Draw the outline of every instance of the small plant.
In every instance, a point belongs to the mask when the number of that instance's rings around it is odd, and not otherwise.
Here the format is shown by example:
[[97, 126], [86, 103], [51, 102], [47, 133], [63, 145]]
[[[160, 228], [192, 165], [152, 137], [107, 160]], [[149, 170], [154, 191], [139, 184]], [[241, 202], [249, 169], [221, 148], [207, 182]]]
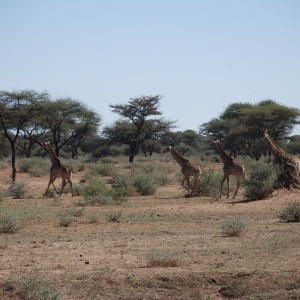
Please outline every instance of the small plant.
[[21, 289], [23, 289], [18, 293], [23, 294], [25, 294], [24, 299], [45, 300], [57, 300], [62, 299], [62, 293], [61, 291], [49, 286], [49, 284], [45, 282], [41, 279], [41, 278], [37, 277], [36, 278], [24, 279], [22, 285]]
[[78, 208], [74, 207], [76, 208], [71, 208], [66, 211], [66, 214], [74, 217], [81, 217], [83, 212], [83, 207]]
[[30, 158], [26, 158], [21, 160], [19, 164], [19, 168], [21, 172], [25, 172], [35, 177], [39, 177], [43, 175], [45, 175], [49, 173], [49, 162], [44, 160], [43, 158], [37, 157], [34, 157]]
[[244, 232], [246, 228], [246, 226], [245, 222], [234, 216], [229, 216], [225, 221], [222, 226], [222, 230], [224, 235], [228, 237], [236, 237], [241, 236]]
[[144, 196], [147, 195], [152, 195], [156, 193], [157, 187], [154, 182], [150, 175], [137, 174], [132, 180], [132, 184], [136, 190], [139, 194]]
[[4, 200], [4, 198], [8, 196], [8, 193], [5, 191], [0, 191], [0, 202]]
[[4, 215], [0, 216], [0, 233], [11, 234], [12, 234], [18, 231], [19, 230], [19, 226], [17, 220], [14, 218], [10, 216], [7, 215], [3, 216]]
[[62, 227], [67, 227], [72, 224], [75, 220], [74, 217], [73, 217], [66, 213], [64, 213], [60, 216], [59, 221], [59, 225]]
[[217, 200], [218, 198], [219, 200], [220, 188], [220, 184], [223, 177], [223, 174], [214, 172], [211, 170], [203, 173], [201, 177], [202, 181], [199, 192], [200, 192], [200, 195], [209, 196], [213, 199]]
[[272, 165], [268, 164], [258, 163], [253, 163], [249, 165], [250, 169], [250, 173], [249, 174], [248, 179], [246, 179], [244, 183], [245, 191], [245, 195], [247, 199], [255, 200], [259, 200], [267, 198], [273, 191], [273, 184], [276, 177], [276, 173]]
[[107, 220], [111, 222], [115, 222], [119, 223], [121, 218], [122, 214], [121, 212], [116, 212], [118, 213], [113, 213], [109, 215], [107, 219], [109, 219]]
[[89, 171], [93, 174], [95, 174], [99, 175], [99, 174], [103, 176], [112, 176], [117, 173], [116, 166], [110, 163], [100, 163], [96, 165]]
[[14, 182], [11, 187], [10, 192], [13, 197], [17, 199], [23, 199], [27, 191], [28, 187], [27, 183], [22, 181], [18, 182]]
[[164, 251], [153, 250], [155, 251], [151, 251], [148, 256], [148, 267], [178, 267], [180, 264], [180, 258], [178, 254], [176, 252], [163, 250]]
[[284, 222], [300, 222], [300, 203], [296, 201], [291, 201], [293, 202], [288, 203], [283, 211], [279, 216], [280, 220]]

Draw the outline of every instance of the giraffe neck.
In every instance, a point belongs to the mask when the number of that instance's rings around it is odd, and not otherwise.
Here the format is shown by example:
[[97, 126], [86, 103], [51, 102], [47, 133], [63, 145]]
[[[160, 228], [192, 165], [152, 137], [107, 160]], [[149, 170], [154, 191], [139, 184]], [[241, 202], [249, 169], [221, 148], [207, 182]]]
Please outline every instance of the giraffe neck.
[[178, 164], [182, 167], [184, 167], [188, 161], [187, 159], [186, 159], [181, 155], [173, 148], [171, 148], [171, 154]]
[[265, 132], [264, 136], [266, 141], [267, 141], [268, 146], [273, 155], [276, 157], [284, 155], [284, 151], [279, 148], [274, 142], [267, 132]]
[[233, 162], [233, 158], [228, 155], [225, 151], [221, 144], [220, 145], [218, 141], [216, 144], [217, 153], [218, 152], [219, 154], [221, 159], [224, 164], [224, 165], [229, 164]]
[[52, 166], [55, 166], [60, 165], [60, 161], [51, 145], [49, 144], [47, 144], [47, 149], [51, 160]]

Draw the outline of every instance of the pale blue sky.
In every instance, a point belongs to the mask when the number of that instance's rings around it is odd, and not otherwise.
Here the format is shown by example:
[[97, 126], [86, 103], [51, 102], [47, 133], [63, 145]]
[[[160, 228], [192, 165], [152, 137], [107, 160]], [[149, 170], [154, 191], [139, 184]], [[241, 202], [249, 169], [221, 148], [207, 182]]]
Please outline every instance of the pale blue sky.
[[[198, 131], [199, 125], [219, 116], [230, 103], [237, 102], [245, 102], [256, 103], [265, 99], [271, 99], [288, 106], [300, 108], [300, 1], [295, 0], [109, 0], [0, 0], [0, 90], [33, 89], [39, 91], [47, 90], [55, 98], [68, 96], [81, 101], [102, 115], [103, 125], [109, 125], [120, 116], [110, 112], [109, 104], [126, 103], [129, 99], [143, 95], [163, 95], [160, 108], [167, 119], [178, 120], [178, 130], [192, 129]], [[300, 134], [300, 130], [296, 129], [296, 134]]]

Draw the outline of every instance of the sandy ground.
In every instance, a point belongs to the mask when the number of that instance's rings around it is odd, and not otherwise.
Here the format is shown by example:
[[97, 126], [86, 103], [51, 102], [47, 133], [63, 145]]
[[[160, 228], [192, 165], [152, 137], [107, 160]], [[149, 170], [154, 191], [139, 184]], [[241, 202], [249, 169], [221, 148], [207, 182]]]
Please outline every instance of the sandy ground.
[[[260, 201], [244, 201], [241, 189], [236, 200], [222, 198], [218, 201], [205, 197], [184, 198], [184, 190], [179, 189], [179, 182], [160, 188], [154, 196], [131, 197], [121, 205], [89, 206], [84, 207], [80, 216], [74, 217], [74, 222], [67, 227], [60, 226], [61, 217], [64, 213], [82, 209], [78, 204], [80, 196], [71, 197], [70, 193], [65, 194], [60, 198], [43, 197], [48, 181], [48, 176], [34, 177], [24, 173], [18, 173], [18, 179], [27, 182], [29, 187], [28, 197], [21, 199], [6, 197], [0, 201], [0, 214], [12, 216], [18, 220], [20, 228], [15, 234], [0, 234], [0, 299], [29, 299], [28, 285], [31, 291], [47, 287], [52, 295], [58, 292], [61, 299], [225, 299], [300, 299], [300, 223], [280, 223], [278, 216], [290, 201], [300, 201], [300, 191], [282, 190], [275, 192], [271, 198]], [[231, 215], [246, 223], [246, 229], [240, 237], [225, 237], [222, 231], [222, 225]], [[8, 186], [10, 169], [2, 170], [0, 189], [5, 190]], [[157, 257], [166, 262], [175, 261], [175, 265], [152, 265]], [[77, 172], [74, 176], [73, 183], [78, 184], [84, 172]], [[117, 215], [117, 222], [111, 221]], [[43, 297], [37, 299], [56, 299]]]

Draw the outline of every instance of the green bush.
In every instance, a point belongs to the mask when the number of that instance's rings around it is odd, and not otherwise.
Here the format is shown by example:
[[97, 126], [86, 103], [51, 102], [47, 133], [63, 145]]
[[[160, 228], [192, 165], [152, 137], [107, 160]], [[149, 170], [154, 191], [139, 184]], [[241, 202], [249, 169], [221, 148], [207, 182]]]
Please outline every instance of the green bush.
[[81, 205], [97, 205], [116, 204], [122, 199], [122, 195], [113, 189], [112, 189], [107, 186], [101, 181], [94, 178], [93, 180], [81, 186], [80, 191], [81, 195], [83, 195], [84, 199], [85, 199], [83, 204], [82, 202]]
[[116, 193], [125, 196], [134, 196], [136, 193], [136, 191], [132, 184], [132, 179], [130, 175], [126, 174], [116, 174], [112, 177], [111, 181], [113, 189], [117, 192]]
[[244, 183], [245, 191], [245, 198], [253, 200], [259, 200], [267, 198], [273, 191], [273, 184], [276, 177], [276, 172], [272, 165], [263, 163], [256, 162], [249, 165], [250, 172], [248, 176]]
[[28, 188], [28, 186], [26, 182], [21, 181], [19, 182], [14, 182], [11, 187], [10, 192], [13, 198], [20, 199], [24, 198]]
[[146, 174], [145, 175], [139, 174], [137, 175], [135, 175], [132, 179], [132, 184], [136, 190], [140, 195], [154, 195], [157, 189], [157, 184], [156, 186], [152, 177]]
[[279, 216], [280, 220], [284, 222], [300, 222], [300, 203], [297, 201], [293, 201], [289, 203], [288, 203], [286, 207], [283, 211]]
[[121, 212], [117, 212], [115, 213], [110, 214], [107, 218], [109, 220], [107, 221], [119, 223], [121, 218], [122, 214]]
[[42, 300], [57, 300], [62, 299], [62, 291], [56, 288], [50, 287], [48, 283], [44, 282], [41, 278], [37, 277], [35, 278], [28, 278], [24, 279], [22, 285], [22, 290], [18, 293], [23, 294], [25, 294], [23, 299]]
[[220, 187], [221, 181], [223, 177], [223, 174], [214, 172], [215, 171], [210, 170], [207, 172], [203, 172], [201, 176], [201, 178], [202, 182], [200, 187], [199, 194], [205, 196], [209, 196], [214, 199], [219, 199], [220, 191]]
[[109, 176], [113, 176], [117, 171], [115, 165], [110, 163], [99, 163], [97, 164], [91, 168], [90, 172], [95, 175]]
[[222, 225], [222, 230], [224, 235], [230, 237], [236, 237], [242, 235], [246, 228], [246, 223], [238, 218], [234, 216], [229, 216], [224, 222]]
[[60, 215], [59, 220], [59, 225], [62, 227], [67, 227], [72, 224], [75, 220], [72, 216], [66, 213], [64, 213]]
[[18, 231], [19, 230], [19, 226], [17, 220], [13, 217], [6, 215], [0, 215], [0, 233], [12, 234]]
[[49, 173], [50, 166], [49, 161], [39, 157], [33, 157], [31, 158], [27, 158], [20, 160], [19, 164], [19, 168], [21, 172], [29, 173], [31, 175], [35, 177], [39, 177], [45, 175]]
[[141, 172], [137, 172], [135, 173], [131, 172], [130, 174], [118, 174], [111, 179], [111, 181], [113, 188], [117, 193], [121, 193], [121, 195], [129, 196], [133, 196], [137, 193], [144, 196], [147, 195], [154, 195], [158, 187], [157, 180], [160, 180], [152, 174], [145, 174]]

